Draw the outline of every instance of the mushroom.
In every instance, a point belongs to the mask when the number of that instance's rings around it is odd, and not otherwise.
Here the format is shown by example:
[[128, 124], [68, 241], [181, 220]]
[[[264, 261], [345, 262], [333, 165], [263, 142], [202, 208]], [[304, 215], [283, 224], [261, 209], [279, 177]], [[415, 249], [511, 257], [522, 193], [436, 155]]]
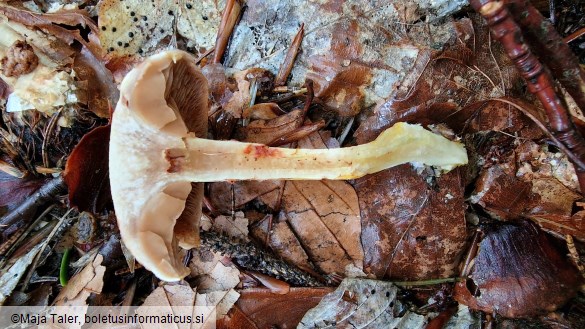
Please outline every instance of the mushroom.
[[430, 132], [417, 125], [398, 123], [380, 134], [377, 139], [367, 144], [339, 149], [298, 149], [274, 148], [259, 144], [230, 141], [206, 140], [208, 104], [208, 89], [206, 79], [199, 71], [192, 56], [182, 51], [172, 50], [149, 57], [127, 74], [121, 85], [120, 98], [113, 115], [111, 130], [109, 165], [112, 196], [122, 238], [126, 246], [140, 263], [162, 280], [177, 281], [190, 273], [178, 257], [178, 247], [191, 248], [198, 246], [198, 222], [200, 214], [202, 193], [201, 182], [232, 180], [254, 180], [285, 179], [296, 180], [353, 179], [407, 162], [419, 162], [446, 170], [467, 163], [467, 155], [463, 145]]

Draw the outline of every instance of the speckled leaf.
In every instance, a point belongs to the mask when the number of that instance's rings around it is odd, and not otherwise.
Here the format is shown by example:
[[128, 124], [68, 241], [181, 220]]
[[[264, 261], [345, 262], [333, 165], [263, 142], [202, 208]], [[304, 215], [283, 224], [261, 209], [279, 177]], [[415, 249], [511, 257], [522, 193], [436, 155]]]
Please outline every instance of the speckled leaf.
[[328, 327], [357, 329], [366, 328], [386, 328], [409, 329], [424, 328], [428, 321], [426, 316], [421, 315], [408, 311], [405, 306], [397, 299], [398, 288], [389, 282], [364, 279], [345, 279], [335, 291], [325, 296], [317, 306], [306, 313], [297, 328], [323, 328]]
[[124, 1], [116, 0], [106, 0], [101, 2], [99, 13], [100, 40], [103, 48], [115, 57], [127, 55], [152, 53], [159, 47], [167, 47], [175, 33], [187, 39], [187, 47], [194, 50], [195, 54], [201, 53], [213, 47], [221, 18], [221, 14], [225, 1], [156, 0], [148, 1], [128, 0]]
[[387, 278], [410, 281], [453, 276], [464, 249], [466, 238], [466, 227], [464, 215], [463, 185], [459, 170], [452, 171], [428, 182], [424, 174], [418, 174], [409, 163], [356, 180], [355, 187], [358, 193], [362, 218], [362, 243], [365, 255], [364, 264], [364, 272], [373, 274], [378, 278]]

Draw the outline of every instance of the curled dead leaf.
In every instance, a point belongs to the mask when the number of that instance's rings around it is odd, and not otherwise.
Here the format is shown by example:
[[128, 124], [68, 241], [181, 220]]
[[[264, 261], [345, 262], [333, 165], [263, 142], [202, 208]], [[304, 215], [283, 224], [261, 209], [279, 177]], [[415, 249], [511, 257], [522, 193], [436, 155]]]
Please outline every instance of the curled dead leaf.
[[575, 294], [582, 279], [566, 257], [551, 242], [548, 237], [533, 224], [525, 222], [515, 225], [495, 225], [484, 230], [485, 235], [479, 244], [479, 249], [472, 266], [470, 274], [466, 282], [457, 283], [455, 291], [455, 299], [475, 310], [481, 310], [488, 313], [496, 312], [506, 317], [532, 317], [552, 311], [561, 306]]

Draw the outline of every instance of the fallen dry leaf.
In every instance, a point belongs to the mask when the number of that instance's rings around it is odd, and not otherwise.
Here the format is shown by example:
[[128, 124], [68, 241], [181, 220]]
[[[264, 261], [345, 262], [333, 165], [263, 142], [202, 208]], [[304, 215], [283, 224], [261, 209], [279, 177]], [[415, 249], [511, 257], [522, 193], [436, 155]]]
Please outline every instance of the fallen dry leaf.
[[[28, 196], [38, 189], [44, 184], [46, 180], [42, 178], [31, 177], [17, 178], [2, 171], [0, 171], [0, 207], [5, 207], [8, 209], [14, 208]], [[0, 214], [2, 214], [1, 209]]]
[[280, 214], [280, 218], [276, 220], [273, 219], [272, 215], [268, 215], [263, 219], [253, 226], [251, 234], [259, 241], [266, 241], [268, 246], [279, 256], [290, 263], [296, 265], [301, 268], [307, 269], [311, 269], [312, 267], [309, 257], [303, 247], [300, 240], [297, 237], [284, 216], [284, 214]]
[[[239, 295], [235, 290], [217, 291], [204, 294], [196, 293], [196, 290], [185, 284], [180, 284], [170, 285], [168, 284], [157, 288], [149, 295], [141, 306], [136, 311], [137, 314], [146, 315], [158, 314], [163, 315], [171, 314], [176, 315], [197, 315], [204, 314], [204, 322], [190, 325], [181, 324], [178, 328], [214, 328], [216, 324], [216, 319], [220, 319], [224, 317], [228, 311], [238, 299]], [[159, 328], [159, 324], [150, 324], [142, 326], [144, 328]], [[199, 308], [200, 306], [206, 308]]]
[[333, 290], [330, 288], [291, 288], [287, 294], [281, 295], [272, 293], [269, 289], [263, 289], [253, 288], [239, 291], [241, 296], [225, 318], [218, 322], [218, 328], [223, 329], [258, 328], [270, 328], [276, 326], [283, 328], [293, 328], [297, 326], [304, 315], [307, 311], [318, 304], [324, 296]]
[[564, 155], [559, 152], [550, 152], [548, 145], [541, 145], [529, 140], [512, 139], [512, 143], [494, 144], [483, 158], [490, 158], [497, 154], [496, 163], [490, 163], [480, 173], [475, 188], [470, 199], [472, 203], [477, 204], [501, 220], [515, 220], [522, 217], [531, 219], [546, 229], [563, 234], [570, 234], [579, 239], [585, 239], [585, 223], [582, 212], [574, 213], [574, 203], [581, 199], [574, 167]]
[[582, 278], [564, 254], [560, 252], [544, 233], [539, 230], [535, 225], [527, 222], [516, 224], [493, 225], [484, 230], [485, 235], [479, 244], [479, 250], [471, 266], [470, 274], [466, 282], [457, 283], [454, 298], [473, 309], [490, 313], [495, 312], [506, 317], [532, 317], [554, 310], [565, 303], [576, 293]]
[[[443, 15], [463, 5], [464, 1], [449, 2], [441, 1], [399, 1], [388, 3], [366, 0], [359, 0], [347, 2], [333, 1], [260, 1], [252, 0], [247, 2], [248, 7], [255, 9], [244, 11], [240, 23], [235, 28], [230, 47], [226, 55], [225, 65], [240, 70], [252, 67], [262, 67], [276, 74], [284, 60], [292, 38], [297, 32], [301, 24], [305, 24], [305, 34], [291, 74], [290, 85], [302, 86], [307, 78], [315, 81], [316, 96], [320, 97], [328, 107], [332, 107], [342, 115], [347, 116], [355, 115], [363, 109], [389, 97], [412, 66], [421, 48], [439, 47], [450, 38], [451, 24], [414, 24], [421, 16], [434, 17]], [[418, 35], [415, 30], [425, 31]]]
[[[361, 240], [365, 255], [364, 264], [364, 272], [373, 274], [378, 278], [387, 278], [410, 281], [453, 276], [456, 272], [466, 239], [466, 227], [463, 196], [464, 188], [459, 169], [435, 178], [418, 173], [410, 164], [405, 164], [356, 180], [355, 185], [359, 198], [362, 218], [362, 235]], [[436, 180], [429, 184], [428, 178]]]
[[253, 121], [248, 125], [244, 127], [239, 127], [236, 131], [235, 136], [237, 140], [256, 143], [267, 144], [281, 136], [285, 135], [292, 132], [303, 123], [300, 121], [303, 120], [303, 115], [301, 110], [294, 110], [288, 113], [269, 120], [257, 120]]
[[325, 296], [317, 306], [307, 312], [297, 328], [321, 328], [325, 327], [346, 328], [388, 328], [407, 329], [424, 328], [428, 317], [408, 311], [405, 307], [397, 298], [398, 288], [390, 282], [379, 281], [366, 279], [348, 279], [343, 280], [335, 291]]
[[234, 238], [236, 238], [242, 241], [248, 241], [248, 226], [249, 222], [247, 218], [245, 217], [243, 212], [237, 212], [232, 216], [219, 216], [214, 219], [213, 224], [213, 229], [216, 231]]
[[103, 279], [106, 268], [101, 265], [103, 258], [102, 254], [97, 254], [94, 260], [87, 265], [82, 271], [72, 277], [66, 286], [60, 291], [59, 295], [55, 298], [54, 305], [57, 306], [86, 306], [88, 297], [92, 294], [100, 294], [102, 291], [104, 283]]
[[225, 290], [235, 288], [240, 282], [240, 271], [233, 266], [225, 265], [226, 260], [220, 253], [207, 250], [203, 250], [193, 250], [192, 259], [188, 266], [191, 272], [191, 276], [199, 291], [203, 293], [212, 291]]
[[453, 23], [453, 27], [457, 34], [442, 51], [427, 50], [420, 52], [414, 65], [396, 93], [379, 105], [362, 125], [358, 129], [355, 136], [359, 144], [372, 140], [385, 129], [400, 121], [416, 122], [426, 125], [434, 123], [445, 123], [459, 134], [467, 125], [467, 121], [479, 112], [477, 108], [470, 106], [474, 103], [509, 94], [516, 85], [519, 77], [514, 67], [503, 51], [500, 45], [491, 41], [488, 28], [475, 15], [473, 19], [463, 19]]

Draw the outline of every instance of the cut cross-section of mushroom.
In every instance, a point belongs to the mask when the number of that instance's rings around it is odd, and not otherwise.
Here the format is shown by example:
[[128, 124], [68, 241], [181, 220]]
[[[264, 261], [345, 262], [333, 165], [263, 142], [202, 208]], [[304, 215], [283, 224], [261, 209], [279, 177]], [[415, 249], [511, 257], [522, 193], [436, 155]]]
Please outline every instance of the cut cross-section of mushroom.
[[[467, 155], [463, 145], [432, 133], [417, 125], [398, 123], [385, 131], [373, 142], [348, 148], [318, 150], [275, 148], [259, 144], [230, 141], [205, 140], [208, 92], [206, 80], [196, 67], [194, 60], [189, 54], [179, 51], [167, 51], [149, 58], [128, 73], [121, 85], [121, 95], [112, 120], [109, 163], [112, 195], [119, 226], [124, 243], [140, 263], [162, 280], [178, 281], [189, 273], [177, 255], [179, 245], [186, 248], [194, 247], [199, 238], [190, 238], [184, 233], [176, 235], [175, 223], [184, 211], [186, 203], [200, 209], [201, 193], [192, 194], [192, 182], [207, 182], [227, 180], [304, 179], [353, 179], [407, 162], [418, 162], [448, 170], [467, 162]], [[183, 227], [190, 227], [193, 237], [198, 235], [196, 224], [182, 223]]]

